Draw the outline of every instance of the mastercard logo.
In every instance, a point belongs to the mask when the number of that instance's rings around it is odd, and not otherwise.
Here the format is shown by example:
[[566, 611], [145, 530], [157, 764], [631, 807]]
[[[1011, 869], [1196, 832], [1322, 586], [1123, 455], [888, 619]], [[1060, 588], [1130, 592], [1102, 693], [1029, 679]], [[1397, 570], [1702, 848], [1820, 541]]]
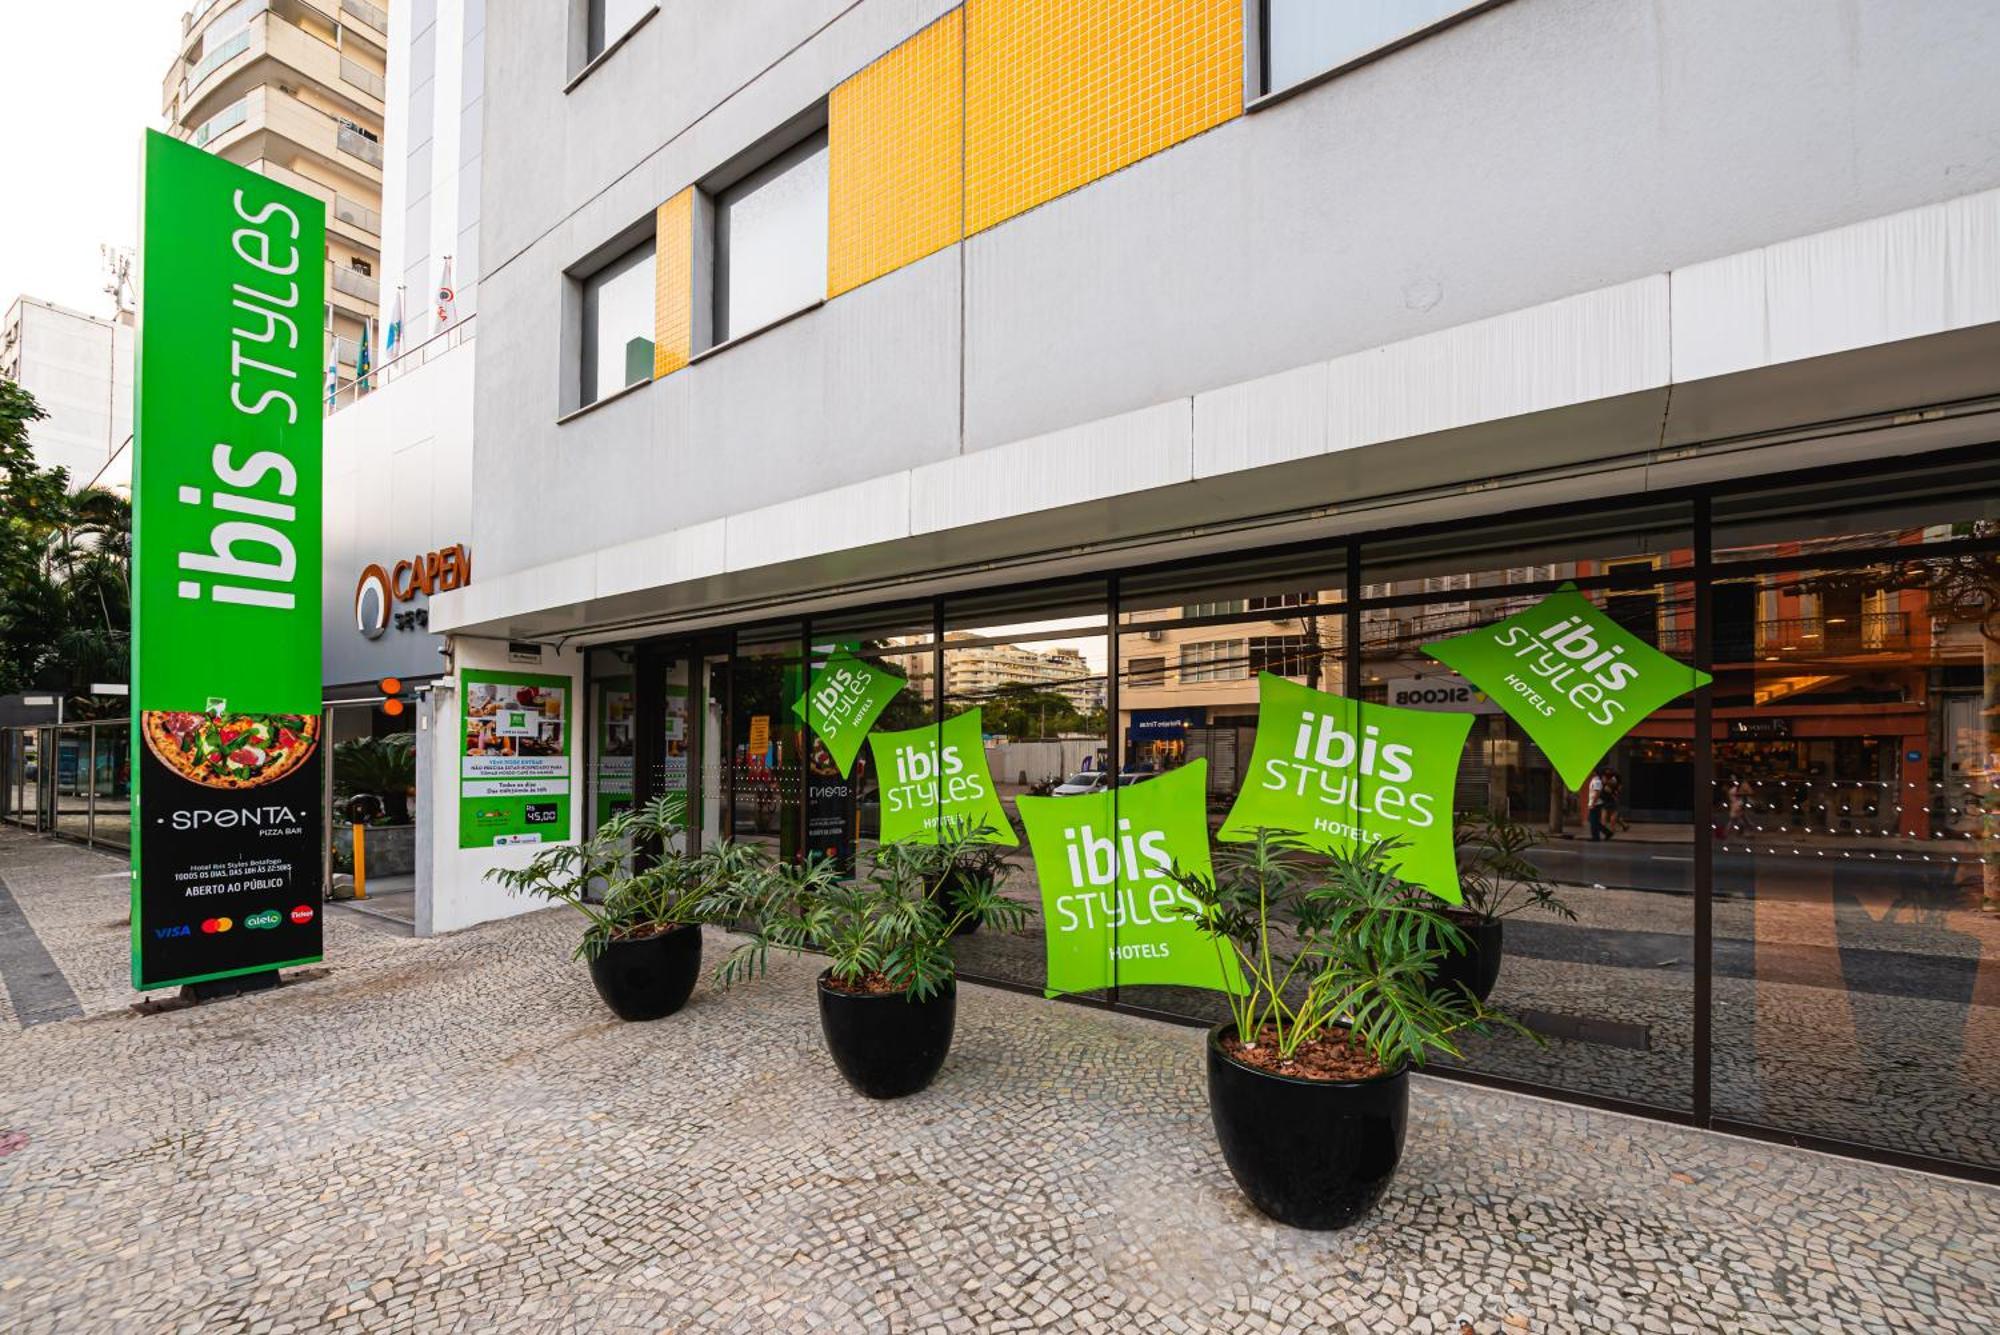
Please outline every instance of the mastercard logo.
[[292, 923], [302, 925], [309, 923], [314, 918], [314, 910], [310, 905], [300, 904], [292, 909], [289, 916]]
[[233, 920], [227, 917], [217, 917], [203, 920], [199, 929], [205, 934], [216, 934], [228, 932], [234, 925]]

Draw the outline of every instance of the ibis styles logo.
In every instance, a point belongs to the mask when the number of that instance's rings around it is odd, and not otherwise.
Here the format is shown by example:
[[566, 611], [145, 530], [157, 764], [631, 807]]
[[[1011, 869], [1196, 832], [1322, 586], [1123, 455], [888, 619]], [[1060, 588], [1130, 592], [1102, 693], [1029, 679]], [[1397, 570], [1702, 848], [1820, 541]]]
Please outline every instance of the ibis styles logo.
[[1571, 586], [1565, 586], [1530, 609], [1473, 632], [1424, 647], [1426, 652], [1489, 694], [1536, 742], [1571, 789], [1581, 789], [1609, 749], [1638, 723], [1667, 702], [1707, 683], [1711, 678], [1655, 650], [1609, 617]]
[[1206, 820], [1206, 760], [1197, 760], [1162, 776], [1103, 793], [1072, 797], [1022, 798], [1018, 803], [1028, 832], [1042, 892], [1047, 956], [1046, 995], [1095, 990], [1117, 985], [1165, 984], [1241, 992], [1244, 988], [1234, 955], [1203, 933], [1187, 913], [1200, 906], [1177, 881], [1176, 872], [1212, 876]]
[[1291, 832], [1326, 852], [1351, 852], [1384, 839], [1398, 841], [1391, 861], [1399, 876], [1453, 903], [1461, 902], [1451, 826], [1453, 784], [1472, 716], [1364, 704], [1315, 690], [1268, 673], [1260, 675], [1258, 729], [1248, 775], [1218, 837], [1228, 842], [1250, 841], [1260, 827]]
[[974, 709], [949, 718], [939, 725], [870, 735], [869, 740], [881, 791], [880, 839], [884, 843], [908, 841], [937, 842], [943, 829], [953, 825], [988, 829], [981, 841], [1015, 846], [1020, 842], [996, 793], [983, 747], [980, 710]]
[[835, 652], [813, 676], [806, 694], [793, 704], [794, 712], [806, 722], [834, 759], [843, 778], [851, 776], [852, 765], [871, 726], [906, 683], [904, 679], [841, 650]]

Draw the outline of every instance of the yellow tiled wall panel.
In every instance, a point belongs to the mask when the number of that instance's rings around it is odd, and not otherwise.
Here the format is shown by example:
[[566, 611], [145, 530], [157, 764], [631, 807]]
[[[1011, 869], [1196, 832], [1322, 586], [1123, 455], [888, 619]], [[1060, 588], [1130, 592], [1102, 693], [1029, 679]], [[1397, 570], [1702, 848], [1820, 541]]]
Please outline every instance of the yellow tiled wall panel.
[[829, 100], [829, 205], [828, 296], [836, 296], [959, 240], [962, 235], [962, 124], [964, 104], [964, 11], [957, 8], [835, 88]]
[[971, 235], [1242, 113], [1243, 0], [965, 0], [965, 231]]
[[691, 353], [693, 304], [692, 244], [693, 240], [692, 187], [684, 189], [656, 209], [654, 379], [662, 377], [687, 366]]

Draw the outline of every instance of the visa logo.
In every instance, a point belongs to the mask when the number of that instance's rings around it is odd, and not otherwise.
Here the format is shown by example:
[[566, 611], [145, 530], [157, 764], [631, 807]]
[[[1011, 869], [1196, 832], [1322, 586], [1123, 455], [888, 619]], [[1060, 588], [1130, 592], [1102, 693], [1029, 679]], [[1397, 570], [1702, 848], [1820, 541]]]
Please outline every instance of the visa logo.
[[191, 936], [191, 929], [187, 924], [155, 928], [154, 933], [156, 939], [165, 939]]

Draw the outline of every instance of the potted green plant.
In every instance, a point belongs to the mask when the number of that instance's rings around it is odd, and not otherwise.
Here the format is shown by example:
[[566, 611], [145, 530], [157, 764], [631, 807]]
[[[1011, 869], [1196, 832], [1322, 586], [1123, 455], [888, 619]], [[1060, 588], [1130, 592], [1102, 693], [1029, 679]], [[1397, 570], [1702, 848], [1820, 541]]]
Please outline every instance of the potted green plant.
[[1435, 985], [1445, 990], [1467, 990], [1481, 1002], [1489, 998], [1497, 982], [1504, 951], [1504, 919], [1530, 909], [1575, 922], [1577, 914], [1555, 894], [1554, 885], [1527, 855], [1543, 841], [1533, 829], [1518, 821], [1490, 814], [1467, 818], [1458, 825], [1454, 838], [1458, 859], [1463, 906], [1445, 911], [1465, 940], [1447, 951], [1434, 974]]
[[1444, 994], [1428, 985], [1435, 963], [1462, 939], [1431, 895], [1400, 880], [1387, 865], [1394, 844], [1377, 843], [1345, 855], [1315, 855], [1294, 838], [1260, 830], [1254, 842], [1218, 851], [1214, 875], [1177, 877], [1194, 902], [1187, 913], [1240, 967], [1247, 990], [1230, 998], [1232, 1019], [1210, 1030], [1207, 1045], [1208, 1104], [1220, 1147], [1237, 1185], [1258, 1209], [1282, 1223], [1309, 1229], [1340, 1229], [1356, 1220], [1377, 1202], [1400, 1162], [1408, 1115], [1408, 1072], [1435, 1052], [1457, 1055], [1456, 1036], [1516, 1025], [1467, 994]]
[[686, 1003], [699, 976], [702, 956], [701, 923], [731, 921], [743, 914], [762, 888], [771, 866], [767, 855], [755, 846], [721, 841], [691, 856], [668, 846], [683, 827], [684, 800], [671, 794], [608, 819], [586, 840], [546, 847], [522, 868], [495, 868], [486, 875], [512, 892], [570, 905], [588, 920], [574, 957], [586, 960], [597, 993], [620, 1018], [632, 1021], [654, 1020], [676, 1012]]
[[[960, 900], [960, 887], [967, 884], [998, 883], [1008, 874], [1008, 847], [990, 843], [967, 843], [957, 849], [949, 861], [944, 862], [926, 886], [926, 894], [938, 902], [948, 914], [956, 913]], [[983, 920], [978, 914], [962, 915], [953, 935], [968, 935], [977, 930]]]
[[838, 1069], [855, 1091], [877, 1100], [900, 1097], [926, 1088], [945, 1061], [956, 1025], [956, 968], [949, 941], [965, 922], [975, 918], [1016, 929], [1027, 919], [1028, 907], [999, 894], [1004, 864], [993, 875], [960, 875], [949, 896], [932, 892], [983, 832], [958, 826], [942, 830], [938, 844], [891, 843], [872, 850], [866, 876], [849, 881], [823, 860], [775, 870], [768, 880], [751, 936], [718, 971], [725, 983], [762, 969], [769, 949], [823, 951], [830, 959], [816, 986], [823, 1036]]

